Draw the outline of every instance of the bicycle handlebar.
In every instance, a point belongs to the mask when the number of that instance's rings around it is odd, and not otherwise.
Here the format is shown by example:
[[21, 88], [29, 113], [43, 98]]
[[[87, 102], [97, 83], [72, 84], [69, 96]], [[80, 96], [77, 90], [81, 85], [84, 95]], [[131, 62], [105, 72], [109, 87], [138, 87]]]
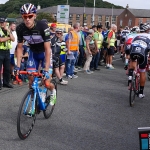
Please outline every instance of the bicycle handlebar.
[[[43, 77], [43, 74], [42, 73], [34, 72], [23, 71], [19, 71], [19, 74], [30, 75], [41, 77]], [[22, 82], [22, 80], [18, 78], [20, 77], [17, 75], [16, 74], [16, 79], [18, 82]]]

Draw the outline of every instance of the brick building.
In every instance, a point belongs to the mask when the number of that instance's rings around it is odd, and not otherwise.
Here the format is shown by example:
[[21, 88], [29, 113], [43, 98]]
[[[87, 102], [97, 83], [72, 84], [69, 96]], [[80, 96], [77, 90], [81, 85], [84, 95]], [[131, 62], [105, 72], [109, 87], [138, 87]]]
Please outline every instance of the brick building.
[[[110, 26], [111, 24], [112, 23], [117, 24], [117, 20], [118, 16], [119, 15], [125, 10], [123, 9], [117, 9], [101, 8], [95, 8], [95, 13], [94, 24], [93, 21], [93, 8], [86, 7], [85, 10], [85, 14], [86, 14], [84, 18], [84, 25], [91, 26], [93, 24], [97, 25], [98, 24], [102, 24], [104, 26]], [[84, 7], [70, 7], [69, 18], [69, 24], [71, 25], [77, 22], [78, 22], [82, 25], [83, 25], [83, 21]], [[41, 9], [39, 9], [37, 13], [43, 12], [47, 13], [51, 13], [56, 19], [57, 11], [57, 6], [52, 6], [54, 7], [49, 7]]]
[[130, 27], [137, 26], [141, 23], [144, 23], [149, 22], [150, 24], [150, 10], [146, 9], [131, 9], [127, 7], [126, 8], [118, 17], [117, 24], [118, 27], [121, 26], [123, 27], [128, 26]]

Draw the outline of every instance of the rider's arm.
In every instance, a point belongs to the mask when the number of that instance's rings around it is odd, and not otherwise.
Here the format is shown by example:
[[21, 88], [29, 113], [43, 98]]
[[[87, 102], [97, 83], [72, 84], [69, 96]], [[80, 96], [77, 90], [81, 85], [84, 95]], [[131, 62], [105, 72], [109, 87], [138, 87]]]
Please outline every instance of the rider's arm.
[[20, 67], [21, 62], [23, 51], [23, 43], [18, 43], [17, 48], [16, 52], [17, 50], [17, 67], [21, 68]]
[[50, 61], [51, 51], [52, 53], [51, 48], [49, 40], [48, 42], [44, 42], [45, 54], [45, 71], [49, 71], [50, 63]]

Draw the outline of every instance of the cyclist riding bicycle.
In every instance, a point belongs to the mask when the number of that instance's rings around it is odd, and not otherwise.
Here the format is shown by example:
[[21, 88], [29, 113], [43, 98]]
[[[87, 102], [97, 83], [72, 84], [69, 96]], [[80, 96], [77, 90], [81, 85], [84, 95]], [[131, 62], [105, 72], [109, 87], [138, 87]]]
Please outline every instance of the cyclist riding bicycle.
[[121, 53], [120, 58], [122, 58], [124, 53], [124, 51], [125, 41], [127, 36], [130, 32], [129, 27], [127, 25], [124, 29], [124, 30], [121, 31], [121, 37], [120, 41]]
[[150, 49], [150, 35], [148, 34], [150, 29], [150, 25], [147, 23], [145, 23], [140, 26], [140, 31], [141, 33], [136, 36], [133, 40], [131, 46], [130, 58], [129, 75], [129, 85], [130, 85], [133, 75], [134, 68], [135, 70], [137, 65], [136, 59], [138, 58], [139, 62], [140, 81], [140, 85], [139, 98], [143, 98], [146, 96], [143, 93], [144, 88], [146, 79], [146, 69], [148, 57], [148, 52]]
[[127, 70], [128, 66], [128, 64], [130, 56], [130, 52], [131, 44], [133, 39], [137, 34], [138, 33], [140, 32], [140, 28], [138, 26], [135, 26], [131, 29], [131, 33], [128, 34], [126, 38], [125, 43], [124, 49], [126, 56], [124, 69]]
[[[33, 4], [29, 3], [26, 3], [21, 7], [20, 12], [22, 16], [23, 22], [18, 26], [16, 30], [18, 38], [17, 55], [17, 66], [15, 69], [18, 73], [19, 71], [21, 62], [22, 54], [22, 48], [24, 39], [26, 41], [27, 41], [30, 47], [28, 60], [27, 63], [27, 71], [30, 72], [36, 72], [40, 69], [42, 68], [39, 68], [40, 64], [43, 69], [44, 82], [45, 86], [52, 92], [51, 95], [51, 101], [54, 101], [55, 103], [56, 95], [56, 90], [54, 89], [54, 85], [50, 82], [52, 73], [52, 55], [50, 43], [50, 30], [48, 26], [45, 22], [41, 21], [35, 21], [36, 17], [36, 8]], [[33, 76], [29, 76], [29, 87], [30, 89], [33, 81]]]

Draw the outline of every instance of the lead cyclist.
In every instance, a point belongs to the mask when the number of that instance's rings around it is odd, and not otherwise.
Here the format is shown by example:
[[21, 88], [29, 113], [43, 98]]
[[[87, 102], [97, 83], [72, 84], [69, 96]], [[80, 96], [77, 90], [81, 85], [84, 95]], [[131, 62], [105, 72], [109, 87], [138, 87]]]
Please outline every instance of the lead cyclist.
[[129, 73], [129, 87], [133, 76], [133, 72], [136, 67], [137, 63], [136, 62], [136, 57], [139, 56], [139, 65], [140, 79], [140, 83], [139, 98], [143, 98], [146, 96], [143, 93], [146, 80], [146, 67], [148, 63], [148, 53], [150, 49], [150, 34], [148, 34], [150, 29], [150, 25], [147, 23], [145, 23], [140, 25], [140, 32], [142, 33], [137, 34], [135, 38], [133, 40], [131, 46], [130, 58]]
[[[16, 30], [18, 38], [17, 53], [17, 67], [14, 69], [18, 72], [19, 71], [21, 62], [22, 54], [23, 48], [22, 50], [24, 40], [27, 41], [30, 47], [28, 60], [27, 63], [27, 71], [30, 72], [37, 72], [39, 68], [40, 64], [44, 69], [43, 70], [43, 74], [45, 78], [44, 85], [52, 92], [51, 95], [51, 103], [54, 103], [56, 100], [56, 91], [53, 84], [50, 82], [52, 74], [52, 54], [50, 40], [50, 30], [48, 26], [45, 22], [41, 21], [35, 21], [36, 17], [36, 8], [33, 4], [29, 3], [25, 3], [20, 9], [20, 12], [22, 16], [23, 21], [24, 22], [19, 25], [18, 25]], [[29, 87], [30, 89], [33, 81], [33, 77], [31, 76], [29, 76]]]

